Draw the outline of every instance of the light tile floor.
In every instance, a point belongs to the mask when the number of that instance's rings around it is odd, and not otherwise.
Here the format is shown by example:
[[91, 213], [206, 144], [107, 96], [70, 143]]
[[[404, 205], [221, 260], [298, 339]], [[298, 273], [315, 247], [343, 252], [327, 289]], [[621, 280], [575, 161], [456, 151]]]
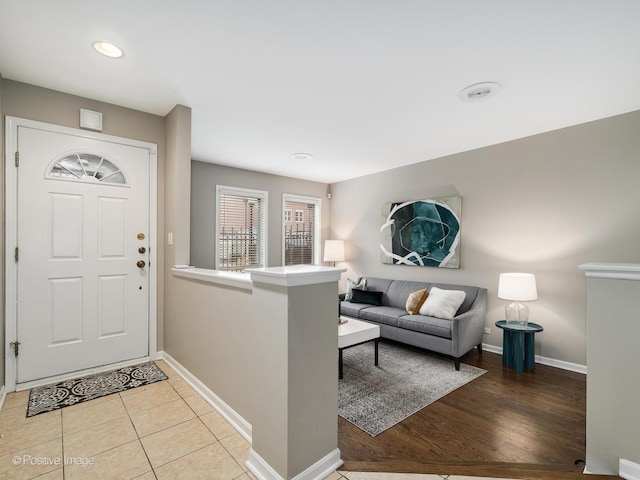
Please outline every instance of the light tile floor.
[[[245, 466], [250, 446], [220, 415], [163, 361], [157, 361], [169, 380], [152, 384], [29, 418], [25, 417], [29, 391], [8, 394], [0, 414], [0, 480], [25, 480], [35, 478], [42, 480], [134, 480], [197, 480], [256, 480]], [[466, 480], [473, 477], [438, 475], [420, 475], [346, 472], [340, 471], [332, 474], [327, 480]]]

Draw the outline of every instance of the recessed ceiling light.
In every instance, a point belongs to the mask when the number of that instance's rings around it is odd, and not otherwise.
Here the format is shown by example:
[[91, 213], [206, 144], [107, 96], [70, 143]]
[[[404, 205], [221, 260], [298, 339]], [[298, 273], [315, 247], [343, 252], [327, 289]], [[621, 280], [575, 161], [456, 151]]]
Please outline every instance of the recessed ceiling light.
[[293, 153], [290, 158], [293, 160], [298, 161], [307, 161], [312, 159], [313, 157], [311, 154], [307, 153]]
[[472, 84], [459, 92], [458, 96], [462, 101], [469, 102], [473, 102], [487, 99], [488, 97], [493, 96], [501, 89], [501, 85], [496, 82], [482, 82], [480, 83]]
[[97, 41], [93, 43], [93, 48], [98, 52], [108, 57], [113, 58], [121, 58], [124, 54], [123, 50], [117, 46], [109, 42], [101, 41]]

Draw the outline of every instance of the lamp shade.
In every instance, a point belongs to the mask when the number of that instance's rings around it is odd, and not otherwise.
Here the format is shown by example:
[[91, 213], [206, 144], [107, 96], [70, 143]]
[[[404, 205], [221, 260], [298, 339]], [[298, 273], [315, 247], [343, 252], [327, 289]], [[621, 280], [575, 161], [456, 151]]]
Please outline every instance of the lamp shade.
[[499, 276], [498, 297], [502, 299], [516, 301], [531, 301], [537, 299], [537, 291], [535, 277], [533, 274], [527, 273], [504, 273]]
[[324, 248], [324, 261], [334, 262], [337, 261], [345, 261], [344, 244], [344, 240], [326, 240]]

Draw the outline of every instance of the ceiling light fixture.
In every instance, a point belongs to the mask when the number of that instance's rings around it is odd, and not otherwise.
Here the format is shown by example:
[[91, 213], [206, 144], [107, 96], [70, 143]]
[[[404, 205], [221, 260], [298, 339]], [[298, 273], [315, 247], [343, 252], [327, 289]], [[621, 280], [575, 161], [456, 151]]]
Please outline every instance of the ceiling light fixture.
[[460, 91], [458, 95], [459, 99], [466, 102], [473, 102], [487, 99], [488, 97], [493, 96], [501, 89], [501, 85], [496, 82], [481, 82], [469, 86]]
[[313, 157], [312, 155], [308, 153], [293, 153], [290, 158], [293, 160], [298, 161], [308, 161], [314, 158]]
[[112, 58], [121, 58], [124, 54], [123, 50], [117, 46], [109, 42], [101, 41], [97, 41], [93, 43], [93, 47], [96, 51], [105, 56]]

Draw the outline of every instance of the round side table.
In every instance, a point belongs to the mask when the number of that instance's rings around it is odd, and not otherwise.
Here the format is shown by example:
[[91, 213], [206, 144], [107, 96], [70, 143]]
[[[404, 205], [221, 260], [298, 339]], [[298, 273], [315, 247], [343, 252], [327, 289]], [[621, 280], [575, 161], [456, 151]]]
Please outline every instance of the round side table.
[[510, 323], [508, 325], [506, 320], [500, 320], [494, 324], [503, 330], [503, 365], [512, 367], [515, 373], [521, 373], [525, 368], [532, 371], [535, 367], [535, 348], [534, 337], [535, 333], [543, 331], [543, 327], [535, 323], [529, 322], [525, 325]]

